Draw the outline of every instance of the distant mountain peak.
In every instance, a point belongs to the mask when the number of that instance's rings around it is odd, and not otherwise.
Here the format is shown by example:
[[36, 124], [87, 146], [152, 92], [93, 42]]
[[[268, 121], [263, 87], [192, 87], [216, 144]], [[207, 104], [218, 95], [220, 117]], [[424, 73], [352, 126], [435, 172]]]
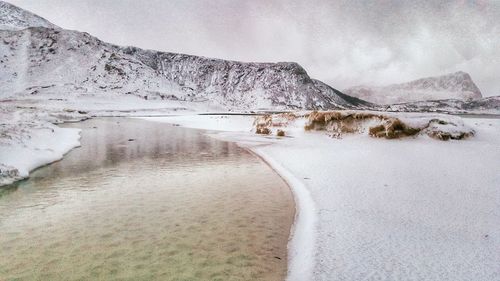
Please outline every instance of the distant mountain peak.
[[452, 73], [451, 73], [443, 75], [441, 76], [456, 76], [469, 77], [471, 76], [467, 73], [463, 71], [460, 70]]
[[30, 27], [42, 27], [58, 29], [58, 27], [47, 20], [30, 12], [9, 3], [0, 0], [0, 30], [19, 30], [24, 29]]
[[427, 77], [415, 80], [409, 82], [378, 87], [362, 86], [357, 86], [343, 90], [346, 94], [360, 98], [378, 104], [390, 104], [434, 100], [450, 99], [469, 100], [482, 98], [481, 92], [468, 73], [461, 71], [433, 77]]

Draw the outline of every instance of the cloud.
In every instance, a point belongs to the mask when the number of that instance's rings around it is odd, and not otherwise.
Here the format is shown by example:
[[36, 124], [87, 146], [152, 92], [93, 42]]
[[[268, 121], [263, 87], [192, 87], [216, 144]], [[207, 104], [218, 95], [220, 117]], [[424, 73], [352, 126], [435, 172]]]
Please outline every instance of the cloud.
[[134, 45], [145, 48], [246, 61], [296, 61], [303, 65], [311, 76], [322, 80], [340, 89], [359, 84], [386, 84], [462, 70], [470, 73], [485, 95], [500, 95], [500, 1], [447, 1], [443, 0], [429, 1], [390, 0], [368, 1], [364, 0], [338, 1], [258, 0], [250, 1], [216, 0], [209, 1], [199, 0], [142, 1], [128, 0], [83, 0], [77, 1], [55, 0], [11, 0], [12, 3], [32, 11], [65, 28], [86, 31], [106, 41], [123, 45]]

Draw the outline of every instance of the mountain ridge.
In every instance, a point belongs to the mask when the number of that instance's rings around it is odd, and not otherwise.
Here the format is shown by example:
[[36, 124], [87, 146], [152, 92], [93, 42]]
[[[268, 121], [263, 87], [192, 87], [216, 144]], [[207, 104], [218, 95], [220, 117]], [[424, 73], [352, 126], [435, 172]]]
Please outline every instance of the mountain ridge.
[[[220, 109], [236, 110], [267, 109], [277, 110], [298, 109], [324, 110], [333, 109], [355, 109], [412, 111], [447, 110], [454, 111], [481, 109], [498, 109], [497, 99], [481, 99], [481, 93], [468, 74], [462, 71], [435, 77], [428, 77], [384, 87], [357, 86], [342, 92], [318, 80], [311, 78], [303, 67], [294, 62], [265, 63], [243, 62], [183, 54], [142, 49], [134, 46], [120, 46], [105, 42], [85, 32], [63, 29], [32, 13], [0, 0], [0, 14], [12, 11], [12, 15], [0, 19], [0, 24], [10, 23], [8, 27], [0, 32], [0, 100], [20, 96], [65, 95], [69, 94], [96, 95], [111, 93], [137, 96], [146, 99], [168, 100], [206, 103]], [[408, 99], [401, 95], [409, 92], [415, 96]], [[389, 100], [394, 106], [378, 106]], [[380, 94], [388, 94], [386, 98]]]
[[29, 12], [17, 13], [19, 8], [12, 6], [16, 14], [21, 14], [28, 18], [18, 20], [19, 28], [13, 27], [0, 31], [0, 52], [3, 56], [0, 61], [0, 95], [4, 98], [14, 95], [39, 95], [45, 93], [105, 93], [110, 91], [139, 96], [145, 99], [175, 100], [210, 103], [223, 106], [229, 109], [323, 109], [364, 108], [371, 107], [370, 103], [348, 97], [320, 81], [312, 79], [301, 65], [294, 62], [260, 63], [230, 61], [183, 54], [146, 50], [131, 46], [124, 47], [104, 42], [88, 33], [54, 27], [49, 23], [49, 27], [39, 26], [24, 28], [25, 23], [35, 22], [39, 17]]
[[393, 104], [409, 102], [415, 102], [429, 100], [452, 99], [470, 100], [482, 98], [481, 92], [474, 82], [469, 74], [462, 71], [437, 76], [427, 77], [414, 80], [407, 82], [376, 87], [366, 86], [355, 86], [344, 90], [343, 92], [348, 95], [353, 96], [378, 104]]
[[413, 102], [387, 105], [382, 107], [381, 110], [399, 112], [435, 112], [459, 114], [465, 114], [469, 113], [476, 114], [500, 114], [500, 95], [498, 96], [491, 96], [467, 101], [454, 99], [434, 100]]
[[58, 29], [59, 27], [53, 24], [47, 20], [35, 14], [4, 1], [0, 1], [0, 30], [18, 30], [30, 27], [42, 27], [53, 28]]

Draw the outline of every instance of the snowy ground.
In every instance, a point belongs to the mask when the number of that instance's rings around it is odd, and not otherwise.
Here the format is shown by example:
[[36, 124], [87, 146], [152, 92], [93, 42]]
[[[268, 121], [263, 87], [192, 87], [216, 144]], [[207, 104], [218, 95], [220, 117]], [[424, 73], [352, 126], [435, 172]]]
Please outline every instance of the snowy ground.
[[240, 142], [268, 161], [292, 185], [298, 205], [298, 215], [290, 244], [290, 265], [289, 280], [500, 280], [500, 231], [498, 225], [500, 215], [500, 119], [464, 119], [466, 124], [477, 132], [472, 139], [441, 141], [422, 136], [392, 140], [372, 138], [362, 134], [347, 135], [340, 139], [334, 139], [321, 132], [304, 132], [296, 128], [288, 132], [292, 137], [257, 136], [250, 133], [250, 117], [241, 117], [237, 120], [214, 116], [178, 116], [149, 119], [199, 128], [214, 129], [214, 124], [221, 130], [228, 126], [228, 132], [215, 133], [215, 137]]
[[31, 109], [24, 109], [0, 106], [0, 186], [28, 177], [30, 171], [38, 167], [61, 159], [66, 152], [79, 145], [79, 130], [66, 128], [61, 128], [45, 120], [54, 120], [54, 116], [50, 116], [46, 113]]
[[[87, 95], [74, 98], [56, 96], [37, 99], [27, 97], [21, 100], [0, 102], [0, 185], [27, 176], [28, 172], [38, 166], [60, 159], [65, 152], [78, 145], [79, 134], [77, 130], [59, 128], [51, 123], [76, 121], [95, 116], [110, 116], [177, 115], [168, 117], [149, 117], [144, 119], [209, 130], [217, 138], [234, 141], [248, 147], [271, 165], [288, 181], [294, 192], [298, 211], [289, 247], [290, 263], [288, 280], [500, 280], [500, 230], [498, 226], [500, 213], [500, 119], [465, 119], [465, 125], [474, 129], [475, 136], [465, 140], [438, 141], [425, 135], [392, 140], [373, 138], [365, 134], [350, 134], [337, 138], [328, 137], [324, 132], [305, 132], [300, 120], [286, 130], [286, 137], [256, 135], [252, 133], [253, 116], [241, 116], [191, 115], [201, 110], [208, 111], [202, 104], [170, 103], [167, 108], [163, 102], [145, 101], [136, 97], [110, 96], [104, 98]], [[417, 114], [405, 116], [411, 121], [418, 121]]]

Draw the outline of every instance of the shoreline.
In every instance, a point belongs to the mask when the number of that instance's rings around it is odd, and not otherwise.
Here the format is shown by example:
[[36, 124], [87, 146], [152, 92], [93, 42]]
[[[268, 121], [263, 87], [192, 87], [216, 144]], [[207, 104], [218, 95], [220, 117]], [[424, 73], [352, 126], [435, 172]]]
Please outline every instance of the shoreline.
[[[176, 262], [187, 262], [179, 276], [190, 276], [195, 273], [204, 280], [216, 273], [221, 276], [239, 276], [246, 280], [252, 280], [251, 276], [263, 280], [285, 280], [288, 270], [288, 243], [290, 230], [293, 224], [295, 211], [293, 195], [285, 181], [268, 165], [250, 151], [232, 142], [213, 139], [203, 131], [187, 128], [177, 128], [168, 124], [131, 119], [113, 120], [105, 118], [68, 126], [82, 129], [82, 147], [71, 152], [61, 161], [45, 167], [34, 172], [31, 180], [23, 182], [20, 187], [20, 196], [5, 196], [0, 207], [4, 212], [6, 220], [2, 220], [6, 232], [21, 218], [26, 218], [26, 214], [36, 217], [38, 209], [53, 215], [40, 216], [40, 220], [51, 220], [62, 216], [70, 226], [63, 227], [52, 221], [54, 236], [48, 232], [45, 241], [59, 241], [77, 244], [86, 242], [77, 236], [65, 238], [66, 229], [80, 228], [80, 223], [71, 218], [89, 208], [94, 214], [123, 213], [131, 219], [114, 219], [113, 231], [120, 227], [124, 235], [159, 250], [151, 258], [155, 259], [157, 254], [163, 256], [165, 272], [175, 272]], [[96, 233], [110, 233], [110, 228], [101, 226], [110, 223], [107, 215], [94, 216], [96, 224], [89, 235], [101, 241]], [[41, 210], [39, 198], [52, 198], [50, 189], [64, 199]], [[4, 262], [7, 277], [30, 269], [11, 267], [14, 263]], [[24, 239], [17, 239], [8, 250], [22, 248], [27, 245]], [[43, 232], [46, 227], [26, 221], [25, 226]], [[132, 247], [109, 243], [110, 252]], [[129, 235], [135, 231], [142, 233], [141, 228], [146, 234], [148, 228], [153, 237]], [[91, 249], [80, 253], [85, 257], [92, 257], [96, 252]], [[145, 212], [128, 212], [125, 208], [141, 208]], [[40, 243], [38, 249], [51, 246], [52, 242]], [[66, 263], [64, 271], [70, 274], [71, 263]], [[18, 205], [33, 206], [28, 209], [12, 208]], [[6, 251], [5, 256], [15, 255], [16, 250]], [[128, 259], [126, 255], [116, 255], [117, 259]], [[119, 205], [132, 207], [119, 207], [120, 211], [113, 211]], [[137, 219], [135, 224], [128, 224], [132, 219]], [[90, 259], [82, 265], [93, 264]], [[89, 206], [107, 206], [102, 209]], [[67, 210], [61, 214], [62, 205]], [[19, 252], [19, 259], [26, 258]], [[60, 258], [52, 252], [52, 258]], [[40, 267], [34, 267], [37, 275]], [[36, 192], [24, 193], [25, 189]], [[44, 252], [35, 250], [36, 255]], [[123, 204], [113, 204], [117, 200]], [[134, 277], [137, 272], [130, 272]]]
[[[499, 233], [491, 227], [498, 210], [496, 202], [489, 202], [499, 192], [493, 188], [499, 180], [490, 166], [498, 163], [497, 150], [492, 150], [498, 142], [498, 119], [468, 119], [465, 123], [477, 129], [477, 133], [471, 140], [442, 142], [424, 136], [397, 140], [374, 139], [361, 135], [347, 136], [343, 139], [334, 139], [322, 134], [300, 134], [292, 138], [255, 135], [249, 131], [250, 116], [238, 118], [192, 115], [184, 115], [162, 118], [138, 118], [204, 131], [208, 136], [235, 143], [256, 155], [268, 165], [285, 181], [293, 196], [296, 212], [287, 245], [288, 255], [287, 262], [288, 274], [286, 280], [304, 280], [334, 276], [338, 279], [350, 280], [351, 276], [366, 276], [369, 272], [388, 279], [395, 274], [403, 274], [409, 278], [416, 276], [444, 276], [444, 280], [465, 280], [469, 278], [482, 281], [495, 272], [492, 262], [498, 254], [493, 252]], [[464, 269], [454, 271], [447, 270], [448, 264], [464, 264], [463, 254], [471, 251], [477, 252], [477, 268], [472, 271]], [[307, 206], [298, 201], [304, 197], [300, 190], [312, 201], [309, 215], [300, 214], [299, 209]], [[405, 270], [430, 262], [440, 265], [422, 272]], [[378, 243], [379, 253], [372, 253], [371, 243]], [[441, 177], [444, 167], [451, 176]], [[309, 217], [309, 229], [301, 228]], [[296, 253], [303, 250], [298, 244], [305, 246], [307, 254]], [[397, 265], [388, 271], [383, 266], [388, 263], [392, 266]], [[446, 253], [447, 259], [440, 259], [438, 253]], [[437, 236], [444, 239], [438, 244], [434, 243]], [[408, 155], [406, 161], [397, 155]], [[415, 171], [426, 177], [415, 177]], [[429, 167], [428, 162], [437, 163]], [[462, 228], [470, 229], [466, 234]], [[418, 253], [408, 249], [419, 249]], [[358, 264], [369, 265], [360, 268]], [[472, 163], [482, 163], [479, 167]], [[410, 241], [406, 237], [416, 237]], [[468, 243], [458, 243], [466, 239]], [[388, 261], [387, 256], [395, 257]], [[363, 177], [358, 177], [361, 170]]]
[[[6, 161], [0, 161], [0, 188], [28, 178], [30, 173], [37, 169], [62, 159], [64, 155], [80, 145], [79, 140], [79, 133], [69, 137], [70, 144], [64, 143], [62, 149], [60, 144], [54, 144], [55, 140], [59, 141], [61, 137], [68, 138], [68, 129], [58, 126], [62, 124], [80, 122], [90, 119], [99, 118], [135, 118], [147, 120], [161, 119], [166, 118], [173, 119], [178, 118], [183, 121], [179, 123], [173, 121], [169, 123], [190, 128], [205, 130], [209, 131], [214, 130], [218, 130], [219, 123], [214, 123], [207, 125], [199, 122], [206, 121], [206, 118], [221, 116], [234, 120], [236, 118], [246, 119], [268, 113], [276, 113], [272, 111], [257, 111], [249, 113], [223, 112], [192, 112], [180, 114], [177, 111], [166, 113], [162, 110], [148, 114], [142, 114], [133, 110], [122, 112], [116, 109], [107, 111], [125, 113], [122, 115], [92, 114], [85, 116], [70, 116], [74, 110], [66, 112], [70, 117], [66, 119], [56, 120], [55, 122], [46, 120], [40, 120], [30, 123], [19, 123], [28, 128], [20, 127], [24, 130], [32, 130], [28, 135], [31, 142], [31, 135], [39, 133], [35, 129], [50, 129], [57, 134], [50, 137], [54, 139], [46, 140], [42, 140], [40, 143], [30, 144], [33, 148], [29, 151], [30, 155], [43, 158], [32, 161], [27, 161], [21, 165], [3, 165], [7, 162], [13, 162], [9, 159]], [[19, 150], [19, 147], [24, 145], [24, 151], [29, 150], [28, 146], [23, 143], [8, 143], [0, 146], [0, 151], [5, 155], [12, 154], [11, 150], [15, 149]], [[498, 119], [500, 115], [492, 114], [479, 114], [471, 113], [466, 115], [460, 114], [448, 114], [466, 118], [493, 118]], [[241, 121], [236, 121], [235, 124], [231, 124], [219, 132], [241, 132]], [[14, 116], [12, 121], [6, 123], [10, 125], [19, 121], [26, 122], [18, 115]], [[47, 134], [44, 136], [36, 136], [33, 140], [47, 138]], [[42, 154], [38, 152], [44, 150], [49, 153]], [[408, 114], [418, 114], [423, 112], [412, 112]], [[186, 122], [186, 116], [190, 117], [188, 122]], [[245, 125], [251, 126], [251, 122]], [[32, 126], [38, 127], [33, 130]], [[18, 157], [7, 157], [10, 158], [20, 158]], [[20, 154], [17, 150], [15, 154]]]
[[[235, 129], [235, 124], [228, 122], [225, 124], [218, 124], [226, 127], [220, 130], [214, 130], [214, 124], [204, 124], [205, 129], [197, 123], [195, 119], [202, 117], [218, 117], [211, 115], [197, 115], [189, 117], [194, 119], [186, 121], [184, 116], [171, 116], [169, 121], [163, 118], [147, 117], [131, 117], [153, 122], [158, 122], [195, 129], [203, 132], [208, 136], [220, 140], [234, 143], [250, 152], [257, 157], [272, 169], [287, 185], [293, 197], [295, 208], [295, 214], [293, 223], [290, 229], [287, 247], [287, 275], [285, 280], [292, 281], [312, 280], [314, 267], [314, 247], [316, 242], [315, 233], [317, 221], [315, 204], [310, 193], [306, 187], [304, 182], [294, 175], [276, 160], [260, 149], [264, 146], [273, 145], [272, 141], [266, 140], [261, 136], [252, 133], [239, 127], [240, 130]], [[240, 125], [242, 123], [251, 125], [251, 123], [240, 121]], [[237, 135], [242, 132], [245, 135]]]
[[4, 188], [23, 180], [29, 179], [31, 173], [38, 169], [63, 159], [66, 154], [81, 145], [81, 131], [77, 129], [66, 128], [53, 124], [48, 123], [43, 125], [46, 127], [32, 129], [27, 139], [0, 146], [0, 152], [3, 158], [0, 164], [0, 188]]
[[317, 220], [314, 214], [316, 210], [313, 200], [309, 192], [303, 183], [289, 171], [272, 158], [261, 151], [256, 147], [252, 148], [244, 147], [249, 151], [261, 159], [265, 163], [279, 176], [285, 181], [293, 196], [295, 208], [295, 214], [293, 223], [290, 230], [288, 244], [287, 243], [288, 255], [287, 259], [288, 263], [288, 273], [285, 280], [293, 281], [312, 280], [312, 272], [314, 264], [314, 253], [315, 237], [311, 232], [315, 231]]
[[[256, 153], [286, 180], [294, 195], [299, 210], [310, 208], [298, 200], [306, 197], [296, 191], [302, 187], [316, 204], [310, 210], [313, 223], [309, 223], [310, 229], [300, 228], [302, 215], [294, 224], [293, 235], [289, 242], [289, 274], [286, 280], [356, 280], [369, 278], [391, 279], [395, 276], [430, 279], [441, 276], [441, 280], [486, 280], [496, 270], [492, 262], [499, 255], [491, 250], [496, 244], [497, 231], [490, 229], [497, 211], [496, 203], [487, 198], [499, 193], [493, 188], [498, 180], [491, 166], [498, 162], [493, 149], [498, 142], [496, 129], [500, 124], [497, 119], [464, 119], [465, 124], [477, 131], [473, 138], [462, 140], [440, 141], [424, 135], [393, 140], [380, 139], [361, 134], [347, 135], [339, 139], [332, 138], [321, 132], [289, 131], [291, 137], [280, 138], [271, 135], [261, 136], [250, 132], [247, 122], [228, 120], [224, 117], [208, 117], [203, 124], [198, 117], [185, 116], [168, 118], [143, 118], [158, 122], [208, 130], [213, 137], [234, 142]], [[465, 254], [474, 251], [477, 255], [475, 270], [447, 270], [451, 264], [466, 264]], [[421, 271], [417, 269], [428, 262], [438, 266]], [[303, 245], [307, 254], [296, 254], [293, 250], [303, 251]], [[444, 253], [447, 258], [442, 259], [439, 253]], [[241, 129], [235, 128], [238, 122]]]
[[[256, 147], [250, 147], [241, 142], [236, 139], [222, 139], [210, 133], [210, 129], [197, 128], [181, 125], [183, 127], [201, 131], [209, 137], [213, 137], [222, 141], [226, 141], [231, 142], [243, 148], [253, 155], [258, 158], [266, 165], [273, 170], [276, 175], [282, 179], [287, 186], [292, 196], [292, 202], [294, 206], [293, 220], [288, 233], [288, 238], [285, 244], [287, 252], [287, 274], [286, 280], [306, 280], [310, 279], [313, 260], [312, 255], [313, 247], [309, 246], [315, 242], [305, 243], [299, 243], [299, 241], [313, 240], [314, 236], [310, 233], [315, 224], [314, 213], [314, 204], [311, 197], [301, 181]], [[17, 184], [25, 180], [29, 180], [31, 174], [35, 171], [49, 165], [62, 160], [66, 154], [81, 146], [81, 130], [64, 127], [65, 124], [78, 123], [91, 119], [102, 118], [115, 118], [117, 117], [98, 116], [87, 119], [73, 120], [57, 124], [47, 123], [51, 126], [57, 127], [60, 134], [53, 136], [52, 144], [60, 142], [61, 137], [67, 137], [63, 134], [68, 134], [72, 131], [76, 132], [76, 142], [61, 149], [54, 144], [49, 150], [60, 150], [61, 156], [55, 153], [44, 161], [32, 163], [28, 173], [21, 177], [16, 177], [2, 184], [0, 181], [0, 189], [7, 189], [12, 185]], [[149, 122], [156, 122], [145, 118], [134, 116], [117, 116], [120, 118], [125, 118], [138, 119]], [[43, 143], [42, 141], [41, 145], [49, 146], [49, 142]], [[170, 115], [167, 117], [173, 117], [176, 115]], [[166, 123], [174, 125], [176, 123]], [[304, 208], [307, 204], [308, 209]]]

